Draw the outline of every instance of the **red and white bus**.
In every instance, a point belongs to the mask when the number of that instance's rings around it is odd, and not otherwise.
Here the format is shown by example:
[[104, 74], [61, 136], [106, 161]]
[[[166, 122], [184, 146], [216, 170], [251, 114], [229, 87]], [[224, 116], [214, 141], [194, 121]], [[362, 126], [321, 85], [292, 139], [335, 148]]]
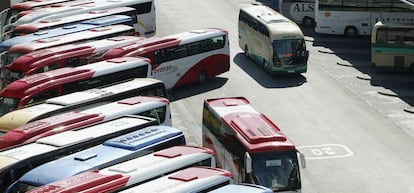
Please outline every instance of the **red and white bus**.
[[0, 112], [6, 113], [29, 104], [40, 102], [53, 97], [106, 85], [112, 84], [134, 78], [145, 78], [151, 76], [150, 68], [148, 59], [140, 57], [122, 57], [107, 60], [86, 65], [77, 67], [69, 67], [61, 68], [41, 73], [31, 75], [15, 81], [11, 83], [0, 92]]
[[203, 166], [199, 166], [197, 167], [192, 167], [164, 176], [119, 192], [120, 193], [135, 193], [139, 192], [152, 193], [204, 193], [229, 184], [233, 183], [232, 175], [229, 171], [218, 168]]
[[171, 88], [198, 82], [203, 83], [207, 80], [230, 70], [230, 56], [228, 34], [227, 30], [216, 28], [206, 28], [204, 29], [192, 30], [173, 35], [162, 37], [154, 37], [148, 38], [131, 45], [111, 49], [102, 56], [106, 59], [124, 56], [142, 56], [151, 59], [152, 72], [153, 77], [161, 80], [165, 82], [167, 88]]
[[127, 36], [136, 34], [132, 26], [125, 25], [114, 25], [96, 28], [69, 34], [54, 37], [50, 38], [46, 38], [29, 42], [22, 44], [15, 45], [0, 53], [1, 61], [2, 66], [12, 63], [16, 58], [28, 53], [41, 49], [72, 43], [78, 43], [93, 40], [97, 40], [102, 39], [119, 36]]
[[154, 118], [158, 121], [159, 124], [170, 126], [172, 125], [171, 116], [171, 112], [169, 106], [169, 100], [163, 97], [149, 96], [138, 96], [125, 99], [80, 111], [72, 111], [49, 117], [35, 121], [29, 123], [9, 131], [0, 137], [0, 149], [6, 148], [20, 144], [24, 144], [32, 142], [44, 137], [70, 130], [74, 130], [94, 124], [115, 119], [127, 115], [139, 115]]
[[26, 11], [20, 12], [17, 16], [17, 20], [13, 23], [7, 23], [4, 29], [5, 33], [13, 30], [17, 26], [22, 24], [26, 24], [34, 22], [41, 20], [55, 18], [61, 18], [90, 12], [91, 11], [103, 10], [111, 8], [120, 7], [131, 7], [137, 10], [136, 15], [137, 21], [133, 25], [135, 29], [140, 36], [149, 36], [154, 34], [156, 29], [156, 17], [154, 0], [87, 0], [82, 1], [72, 1], [54, 4], [52, 6], [40, 8], [30, 11]]
[[[36, 188], [27, 192], [38, 193], [44, 192], [51, 193], [76, 192], [92, 192], [107, 193], [121, 190], [132, 187], [186, 168], [197, 166], [204, 166], [215, 167], [215, 163], [214, 152], [208, 148], [186, 145], [188, 146], [175, 146], [124, 162], [99, 170], [86, 172]], [[31, 188], [27, 185], [17, 191], [26, 191]]]
[[136, 22], [136, 9], [129, 7], [118, 7], [102, 10], [91, 11], [86, 13], [69, 16], [62, 18], [56, 18], [46, 19], [31, 23], [19, 25], [12, 31], [10, 36], [12, 37], [25, 35], [37, 32], [42, 30], [46, 30], [73, 24], [78, 23], [82, 21], [103, 17], [111, 15], [126, 15], [130, 16], [133, 20], [133, 22]]
[[144, 38], [145, 37], [129, 36], [118, 36], [110, 38], [77, 44], [69, 44], [47, 48], [34, 51], [21, 56], [17, 58], [10, 64], [4, 67], [4, 75], [3, 79], [4, 85], [6, 85], [25, 76], [65, 67], [74, 67], [92, 63], [101, 60], [101, 55], [111, 48], [119, 46], [128, 45]]
[[228, 97], [226, 98], [220, 98], [206, 99], [204, 102], [202, 124], [202, 146], [212, 149], [216, 152], [217, 167], [231, 171], [234, 177], [235, 183], [251, 183], [267, 187], [271, 189], [275, 192], [295, 192], [301, 190], [301, 182], [299, 164], [300, 159], [302, 167], [306, 167], [304, 157], [296, 148], [293, 142], [288, 139], [282, 132], [277, 125], [272, 122], [269, 118], [255, 109], [245, 97]]
[[94, 107], [98, 105], [101, 105], [105, 102], [112, 102], [140, 95], [145, 96], [158, 96], [168, 98], [168, 92], [163, 82], [159, 80], [150, 78], [135, 78], [135, 79], [91, 89], [76, 92], [48, 99], [43, 102], [25, 107], [12, 111], [0, 116], [0, 136], [8, 131], [33, 121], [60, 114], [66, 112], [76, 110], [82, 110]]

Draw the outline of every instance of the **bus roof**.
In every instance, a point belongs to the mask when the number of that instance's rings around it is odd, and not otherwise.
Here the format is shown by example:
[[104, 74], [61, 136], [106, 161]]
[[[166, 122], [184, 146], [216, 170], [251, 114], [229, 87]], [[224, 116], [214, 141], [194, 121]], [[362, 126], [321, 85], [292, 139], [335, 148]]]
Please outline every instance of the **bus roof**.
[[228, 33], [227, 31], [219, 28], [204, 28], [200, 29], [197, 29], [166, 36], [164, 37], [152, 37], [140, 40], [135, 43], [130, 45], [113, 48], [107, 51], [103, 56], [103, 58], [110, 58], [117, 57], [125, 55], [126, 56], [136, 56], [143, 52], [145, 52], [158, 49], [187, 43], [191, 42], [205, 39], [210, 37], [214, 37], [220, 35], [224, 35]]
[[78, 14], [61, 18], [53, 18], [41, 20], [36, 22], [19, 25], [13, 30], [13, 32], [24, 33], [33, 33], [38, 31], [41, 29], [49, 28], [50, 27], [57, 26], [65, 24], [70, 24], [76, 22], [84, 21], [84, 20], [102, 17], [110, 15], [113, 15], [135, 10], [134, 8], [128, 7], [114, 7], [116, 8], [112, 8], [99, 11], [91, 11], [86, 13]]
[[230, 97], [228, 98], [208, 99], [204, 102], [213, 108], [213, 111], [223, 118], [224, 122], [231, 127], [239, 134], [236, 136], [243, 145], [251, 152], [261, 152], [273, 150], [276, 151], [282, 151], [295, 149], [295, 146], [268, 117], [263, 114], [258, 112], [248, 101], [245, 97]]
[[77, 14], [86, 13], [86, 12], [117, 7], [131, 6], [137, 4], [141, 2], [151, 2], [154, 0], [138, 0], [140, 1], [134, 0], [94, 0], [89, 3], [71, 4], [67, 2], [56, 4], [52, 7], [40, 8], [32, 11], [24, 15], [11, 25], [15, 26], [32, 22], [44, 19], [69, 16]]
[[159, 107], [169, 105], [169, 100], [163, 97], [149, 96], [138, 96], [117, 101], [81, 111], [76, 111], [68, 112], [49, 117], [28, 123], [9, 131], [0, 137], [0, 149], [18, 144], [31, 142], [40, 138], [68, 130], [72, 130], [92, 124], [98, 123], [106, 120], [110, 120], [127, 115], [134, 115]]
[[30, 93], [34, 92], [40, 88], [45, 89], [54, 86], [77, 81], [84, 80], [94, 77], [102, 76], [116, 71], [129, 69], [133, 67], [148, 65], [150, 59], [139, 57], [122, 57], [118, 58], [111, 59], [76, 67], [66, 67], [48, 71], [46, 72], [30, 75], [23, 78], [17, 80], [9, 84], [0, 92], [0, 96], [7, 96], [15, 98], [22, 98]]
[[[159, 144], [161, 144], [167, 140], [172, 140], [180, 138], [184, 140], [184, 135], [181, 130], [168, 126], [157, 125], [159, 126], [150, 126], [106, 141], [102, 144], [60, 158], [37, 167], [24, 174], [18, 181], [40, 186], [53, 182], [87, 171], [99, 169], [144, 155], [149, 153], [149, 151], [160, 150]], [[160, 145], [170, 147], [176, 144], [169, 143]], [[52, 174], [45, 171], [56, 171], [60, 168], [59, 172]], [[68, 168], [62, 171], [61, 168]], [[185, 145], [185, 141], [180, 145]]]
[[29, 0], [31, 1], [27, 1], [19, 3], [14, 4], [9, 7], [13, 10], [17, 10], [21, 11], [30, 10], [37, 7], [40, 7], [53, 4], [58, 3], [69, 1], [72, 1], [70, 0]]
[[68, 44], [47, 48], [42, 49], [27, 53], [17, 58], [10, 64], [5, 67], [11, 70], [24, 71], [26, 72], [31, 69], [34, 69], [38, 66], [42, 65], [47, 61], [61, 60], [63, 58], [73, 57], [78, 55], [82, 55], [102, 52], [118, 45], [126, 45], [144, 39], [144, 37], [130, 36], [118, 36], [99, 40], [93, 41], [77, 44]]
[[[31, 167], [35, 167], [47, 162], [55, 159], [59, 156], [67, 155], [87, 148], [101, 144], [106, 140], [132, 132], [152, 125], [156, 125], [157, 123], [156, 119], [139, 116], [124, 116], [117, 119], [105, 122], [74, 131], [64, 132], [40, 139], [35, 142], [18, 146], [0, 151], [0, 166], [1, 170], [0, 175], [1, 179], [0, 184], [1, 188], [3, 189], [9, 185], [9, 183], [16, 181], [25, 172], [29, 171]], [[16, 168], [21, 173], [15, 173]]]
[[12, 111], [0, 117], [0, 131], [7, 131], [18, 127], [22, 124], [30, 122], [34, 119], [38, 119], [38, 116], [45, 117], [41, 115], [49, 115], [55, 112], [60, 112], [72, 110], [80, 105], [86, 106], [93, 101], [100, 99], [106, 96], [111, 96], [131, 90], [147, 86], [156, 83], [162, 83], [162, 81], [156, 79], [148, 78], [137, 78], [124, 82], [104, 87], [99, 88], [95, 88], [83, 91], [79, 91], [65, 95], [59, 96], [45, 100], [44, 102], [39, 104], [26, 107]]
[[[66, 191], [72, 192], [79, 191], [89, 191], [100, 192], [101, 190], [110, 191], [118, 190], [120, 188], [135, 185], [156, 177], [167, 174], [187, 166], [190, 166], [206, 159], [210, 159], [214, 160], [214, 151], [207, 148], [195, 146], [175, 146], [162, 150], [140, 157], [117, 164], [97, 171], [84, 172], [77, 175], [60, 180], [40, 187], [32, 190], [38, 192], [43, 192], [47, 190], [50, 193]], [[51, 187], [55, 187], [52, 192]], [[100, 184], [99, 187], [95, 185]]]
[[134, 29], [133, 27], [126, 25], [118, 24], [120, 25], [115, 25], [100, 27], [82, 31], [64, 35], [48, 38], [40, 39], [30, 42], [22, 44], [14, 45], [8, 49], [8, 53], [18, 53], [25, 54], [39, 49], [51, 47], [70, 43], [80, 41], [84, 39], [89, 39], [103, 37], [108, 34], [123, 32], [129, 30]]
[[304, 35], [302, 31], [298, 25], [294, 22], [284, 16], [273, 9], [267, 6], [263, 5], [254, 5], [250, 6], [241, 8], [244, 12], [255, 18], [260, 22], [268, 28], [271, 40], [292, 39], [303, 39]]
[[232, 183], [232, 176], [231, 172], [219, 168], [207, 167], [203, 167], [192, 167], [185, 169], [179, 171], [150, 181], [142, 184], [120, 192], [121, 193], [139, 192], [152, 193], [168, 193], [173, 192], [177, 193], [198, 192], [202, 191], [206, 187], [210, 188], [223, 183], [227, 182]]

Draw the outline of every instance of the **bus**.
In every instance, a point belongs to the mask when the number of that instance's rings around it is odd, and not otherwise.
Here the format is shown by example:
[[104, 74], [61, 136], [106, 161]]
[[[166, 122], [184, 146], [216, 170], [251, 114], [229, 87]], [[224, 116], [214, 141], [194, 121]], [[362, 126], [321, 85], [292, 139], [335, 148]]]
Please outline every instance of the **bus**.
[[230, 184], [216, 189], [208, 192], [206, 193], [272, 193], [274, 192], [270, 189], [266, 187], [253, 184], [241, 183], [239, 184]]
[[105, 141], [134, 131], [158, 124], [156, 120], [152, 118], [136, 116], [123, 116], [123, 117], [91, 126], [78, 130], [67, 131], [40, 139], [35, 142], [14, 147], [3, 150], [0, 150], [0, 191], [5, 193], [5, 189], [20, 178], [23, 174], [40, 165], [56, 159], [62, 156], [70, 154], [91, 147], [101, 144]]
[[56, 160], [38, 166], [26, 173], [16, 182], [11, 185], [8, 189], [16, 189], [16, 193], [21, 189], [26, 190], [31, 188], [40, 186], [57, 181], [85, 172], [93, 170], [98, 170], [129, 160], [146, 155], [152, 152], [179, 145], [186, 145], [185, 136], [181, 130], [168, 126], [159, 126], [152, 126], [138, 130], [106, 141], [102, 144], [59, 158]]
[[372, 32], [371, 39], [371, 62], [374, 67], [375, 68], [380, 71], [409, 72], [414, 73], [414, 24], [392, 23], [388, 23], [378, 22], [374, 27]]
[[130, 26], [122, 24], [116, 24], [118, 25], [113, 25], [95, 28], [63, 35], [48, 38], [38, 39], [33, 41], [25, 42], [17, 42], [10, 47], [7, 45], [3, 47], [0, 46], [0, 67], [2, 67], [13, 62], [16, 58], [23, 55], [37, 50], [66, 44], [75, 43], [79, 43], [88, 41], [108, 38], [120, 36], [130, 36], [135, 34], [134, 29]]
[[11, 192], [38, 192], [58, 193], [67, 192], [92, 192], [107, 193], [121, 190], [138, 185], [183, 169], [196, 166], [204, 166], [215, 167], [214, 152], [207, 148], [196, 146], [190, 146], [175, 146], [151, 153], [147, 155], [130, 160], [99, 170], [85, 172], [57, 181], [32, 189], [32, 185], [27, 184], [21, 180], [14, 190], [9, 191]]
[[148, 38], [131, 45], [127, 46], [109, 49], [102, 57], [105, 59], [126, 56], [142, 56], [150, 59], [151, 63], [153, 77], [164, 81], [168, 89], [185, 85], [192, 83], [204, 83], [205, 81], [230, 70], [230, 51], [229, 46], [228, 31], [217, 28], [205, 28], [201, 29], [191, 30], [177, 34], [161, 37], [154, 37]]
[[[16, 16], [19, 12], [24, 11], [32, 10], [32, 9], [45, 6], [56, 3], [64, 2], [70, 0], [34, 0], [30, 1], [26, 1], [17, 3], [10, 5], [7, 8], [3, 14], [5, 15], [4, 18], [4, 20], [0, 20], [0, 23], [11, 23], [15, 21]], [[6, 22], [6, 18], [8, 18], [8, 21]]]
[[229, 171], [218, 168], [205, 166], [197, 166], [195, 167], [190, 167], [176, 172], [153, 180], [136, 186], [119, 192], [120, 193], [136, 193], [138, 192], [153, 193], [205, 193], [211, 190], [233, 183], [232, 175]]
[[156, 26], [156, 17], [154, 0], [92, 0], [88, 1], [75, 1], [79, 3], [74, 3], [70, 1], [57, 4], [53, 4], [53, 6], [43, 8], [39, 8], [29, 12], [23, 13], [18, 14], [17, 20], [13, 23], [6, 24], [4, 33], [11, 31], [17, 26], [22, 24], [26, 24], [34, 22], [41, 20], [55, 18], [61, 18], [74, 15], [86, 13], [93, 11], [102, 10], [117, 7], [130, 7], [134, 8], [137, 12], [136, 18], [138, 19], [136, 23], [133, 24], [136, 32], [141, 36], [150, 36], [155, 34]]
[[315, 12], [314, 10], [315, 0], [261, 0], [262, 3], [274, 9], [286, 17], [293, 21], [306, 27], [314, 27], [315, 25]]
[[128, 16], [124, 15], [111, 15], [105, 17], [94, 19], [83, 21], [77, 24], [69, 25], [48, 30], [44, 30], [33, 33], [29, 35], [22, 36], [18, 36], [7, 40], [3, 39], [3, 40], [0, 44], [0, 49], [5, 51], [15, 45], [23, 44], [37, 40], [59, 36], [73, 33], [92, 29], [111, 25], [122, 24], [132, 26], [132, 18]]
[[369, 0], [349, 1], [315, 0], [315, 19], [317, 24], [315, 28], [315, 32], [325, 34], [333, 34], [344, 35], [350, 37], [354, 37], [360, 35], [371, 35], [373, 26], [379, 21], [386, 22], [409, 23], [414, 24], [414, 6], [411, 5], [401, 0], [393, 0], [373, 1]]
[[68, 67], [60, 68], [41, 73], [30, 75], [15, 81], [7, 85], [4, 89], [0, 91], [0, 105], [3, 114], [22, 107], [26, 105], [37, 103], [53, 97], [106, 85], [107, 85], [135, 78], [142, 78], [151, 77], [150, 67], [148, 59], [140, 57], [121, 57], [76, 67]]
[[72, 111], [41, 119], [34, 121], [11, 130], [0, 136], [0, 149], [4, 149], [10, 147], [20, 144], [24, 144], [29, 143], [41, 138], [63, 132], [69, 130], [73, 130], [93, 124], [99, 123], [104, 121], [111, 120], [127, 115], [140, 115], [155, 118], [159, 124], [170, 126], [172, 125], [171, 117], [171, 113], [169, 105], [169, 100], [165, 98], [152, 96], [137, 96], [105, 104], [80, 111]]
[[[25, 24], [19, 25], [14, 28], [10, 35], [11, 37], [22, 36], [44, 30], [49, 30], [55, 28], [61, 27], [78, 23], [87, 20], [113, 15], [126, 15], [131, 17], [133, 23], [137, 23], [136, 13], [136, 9], [129, 7], [117, 7], [109, 9], [92, 11], [86, 13], [69, 16], [62, 18], [55, 18], [40, 20], [36, 22]], [[5, 36], [6, 34], [2, 35]]]
[[252, 183], [270, 188], [275, 192], [292, 192], [301, 190], [300, 165], [305, 168], [305, 160], [303, 154], [298, 151], [293, 142], [288, 139], [281, 131], [278, 126], [271, 121], [267, 116], [261, 113], [244, 97], [228, 97], [226, 98], [216, 98], [206, 99], [203, 106], [202, 127], [202, 142], [203, 146], [214, 150], [216, 154], [217, 167], [223, 168], [232, 172], [235, 183]]
[[276, 75], [292, 73], [305, 73], [307, 70], [307, 61], [309, 56], [309, 52], [306, 48], [306, 44], [304, 38], [304, 34], [298, 25], [269, 7], [264, 5], [252, 5], [240, 8], [238, 23], [239, 46], [244, 52], [247, 58], [251, 58], [255, 62], [267, 72], [272, 75]]
[[28, 123], [41, 119], [62, 113], [75, 110], [84, 110], [106, 102], [112, 102], [136, 96], [157, 96], [169, 99], [165, 84], [160, 80], [149, 78], [136, 78], [134, 79], [101, 87], [89, 89], [51, 98], [44, 101], [38, 104], [30, 105], [7, 113], [0, 117], [0, 135]]
[[131, 36], [118, 36], [115, 37], [75, 44], [68, 44], [37, 50], [23, 55], [17, 58], [11, 63], [7, 65], [2, 69], [4, 75], [3, 80], [3, 84], [6, 85], [25, 76], [48, 71], [52, 69], [67, 67], [74, 67], [88, 64], [100, 61], [101, 59], [101, 55], [111, 48], [124, 45], [128, 45], [139, 40], [143, 39], [143, 37]]

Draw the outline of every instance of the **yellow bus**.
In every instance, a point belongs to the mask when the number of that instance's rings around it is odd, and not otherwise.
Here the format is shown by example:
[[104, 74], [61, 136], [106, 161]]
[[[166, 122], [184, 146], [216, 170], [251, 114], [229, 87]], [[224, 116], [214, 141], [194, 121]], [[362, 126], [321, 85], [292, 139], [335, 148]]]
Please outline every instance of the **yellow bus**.
[[309, 52], [306, 48], [303, 32], [296, 23], [285, 17], [266, 5], [251, 5], [253, 6], [241, 7], [239, 14], [238, 27], [239, 41], [239, 45], [247, 57], [252, 59], [272, 75], [290, 73], [305, 73], [307, 70], [307, 61], [309, 56]]
[[377, 70], [384, 71], [407, 72], [414, 72], [414, 24], [396, 23], [387, 23], [379, 22], [374, 25], [371, 37], [371, 63]]

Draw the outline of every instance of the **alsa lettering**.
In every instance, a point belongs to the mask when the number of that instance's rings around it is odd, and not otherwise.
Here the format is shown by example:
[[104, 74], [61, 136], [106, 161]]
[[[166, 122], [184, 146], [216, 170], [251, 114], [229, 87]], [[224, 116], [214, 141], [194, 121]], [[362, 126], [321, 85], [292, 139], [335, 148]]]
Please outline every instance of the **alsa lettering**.
[[310, 3], [296, 3], [298, 4], [294, 4], [293, 7], [293, 12], [314, 12], [314, 4]]

